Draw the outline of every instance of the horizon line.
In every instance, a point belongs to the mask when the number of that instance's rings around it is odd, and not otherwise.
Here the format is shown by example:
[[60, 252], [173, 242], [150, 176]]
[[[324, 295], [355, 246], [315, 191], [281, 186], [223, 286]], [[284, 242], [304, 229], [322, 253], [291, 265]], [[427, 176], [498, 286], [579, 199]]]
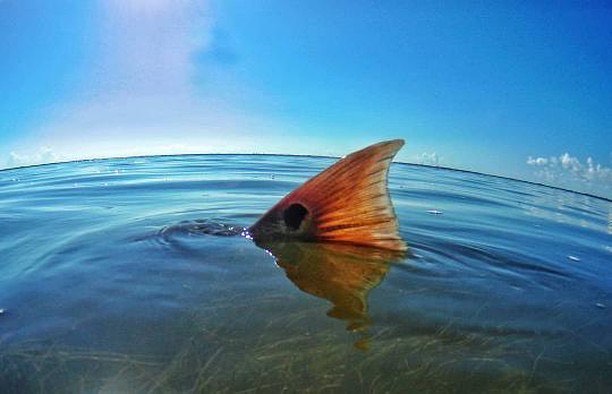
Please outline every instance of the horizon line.
[[[157, 157], [194, 156], [268, 156], [291, 157], [323, 158], [334, 159], [340, 159], [344, 157], [328, 155], [296, 154], [266, 153], [177, 153], [175, 154], [160, 154], [138, 155], [118, 156], [100, 157], [49, 162], [4, 168], [0, 168], [0, 173], [7, 171], [25, 169], [51, 165], [110, 160], [138, 158]], [[612, 198], [606, 197], [553, 185], [495, 174], [464, 169], [443, 166], [439, 165], [423, 164], [392, 160], [392, 163], [402, 165], [441, 169], [451, 171], [481, 175], [545, 187], [552, 189], [576, 194], [603, 200], [608, 202], [612, 202]]]

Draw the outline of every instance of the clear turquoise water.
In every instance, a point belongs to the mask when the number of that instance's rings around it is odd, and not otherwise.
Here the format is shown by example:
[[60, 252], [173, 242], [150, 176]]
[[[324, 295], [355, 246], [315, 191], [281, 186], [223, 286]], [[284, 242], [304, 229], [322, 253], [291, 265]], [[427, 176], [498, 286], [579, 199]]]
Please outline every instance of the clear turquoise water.
[[[289, 266], [242, 236], [222, 236], [214, 232], [236, 232], [250, 224], [287, 192], [335, 161], [327, 158], [236, 155], [204, 155], [116, 159], [48, 165], [0, 171], [0, 386], [3, 392], [75, 392], [304, 391], [404, 392], [411, 390], [471, 392], [475, 390], [606, 392], [612, 388], [612, 207], [610, 201], [541, 186], [477, 174], [394, 163], [389, 185], [403, 235], [411, 249], [408, 256], [392, 263], [370, 261], [367, 256], [349, 259], [330, 257], [340, 268], [335, 272], [322, 263], [311, 267], [292, 256]], [[350, 296], [329, 278], [346, 271], [356, 272], [364, 305], [355, 316], [353, 307], [330, 309]], [[304, 253], [298, 246], [284, 245], [285, 253]], [[317, 249], [320, 262], [333, 255], [325, 249]], [[302, 280], [291, 273], [299, 267]]]

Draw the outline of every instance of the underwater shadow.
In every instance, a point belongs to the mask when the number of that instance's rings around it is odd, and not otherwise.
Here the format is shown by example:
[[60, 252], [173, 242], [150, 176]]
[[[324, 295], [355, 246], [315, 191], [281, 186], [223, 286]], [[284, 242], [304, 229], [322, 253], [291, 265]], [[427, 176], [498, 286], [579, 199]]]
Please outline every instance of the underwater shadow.
[[347, 331], [363, 333], [361, 338], [354, 343], [355, 347], [362, 350], [368, 350], [370, 339], [367, 329], [372, 323], [368, 310], [368, 293], [382, 282], [391, 265], [405, 257], [407, 253], [367, 247], [363, 247], [343, 244], [298, 242], [271, 242], [256, 244], [265, 249], [272, 255], [294, 285], [304, 292], [329, 301], [334, 306], [326, 313], [330, 317], [345, 321]]

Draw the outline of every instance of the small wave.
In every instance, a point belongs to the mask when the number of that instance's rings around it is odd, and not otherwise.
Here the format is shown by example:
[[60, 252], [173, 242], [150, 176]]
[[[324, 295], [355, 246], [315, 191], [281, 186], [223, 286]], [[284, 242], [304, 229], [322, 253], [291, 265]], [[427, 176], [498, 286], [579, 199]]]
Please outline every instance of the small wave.
[[207, 247], [211, 247], [210, 242], [202, 243], [201, 241], [206, 237], [212, 236], [221, 238], [236, 237], [244, 234], [247, 229], [241, 226], [214, 219], [197, 219], [195, 220], [184, 220], [178, 223], [164, 226], [148, 233], [139, 235], [131, 238], [132, 241], [138, 242], [143, 241], [152, 243], [162, 247], [167, 248], [192, 252], [197, 249], [206, 250]]
[[205, 219], [197, 219], [199, 220], [187, 221], [183, 221], [177, 224], [163, 227], [158, 233], [163, 237], [171, 237], [175, 235], [184, 235], [188, 236], [197, 235], [206, 236], [204, 235], [223, 236], [235, 236], [243, 234], [246, 229], [244, 227], [228, 224], [213, 220]]

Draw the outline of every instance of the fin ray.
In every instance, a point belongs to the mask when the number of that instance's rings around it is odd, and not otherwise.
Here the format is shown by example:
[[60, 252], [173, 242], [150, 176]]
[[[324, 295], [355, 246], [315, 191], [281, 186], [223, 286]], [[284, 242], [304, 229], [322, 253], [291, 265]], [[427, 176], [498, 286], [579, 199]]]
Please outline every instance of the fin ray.
[[[336, 242], [367, 246], [404, 252], [407, 248], [399, 234], [397, 221], [387, 188], [387, 177], [392, 158], [403, 145], [403, 140], [393, 140], [376, 144], [348, 155], [327, 169], [309, 180], [285, 197], [271, 209], [256, 223], [249, 230], [255, 240], [268, 241], [276, 237], [312, 241]], [[300, 221], [297, 227], [288, 227], [282, 219], [284, 214], [289, 207], [296, 204], [303, 206], [307, 213]]]

